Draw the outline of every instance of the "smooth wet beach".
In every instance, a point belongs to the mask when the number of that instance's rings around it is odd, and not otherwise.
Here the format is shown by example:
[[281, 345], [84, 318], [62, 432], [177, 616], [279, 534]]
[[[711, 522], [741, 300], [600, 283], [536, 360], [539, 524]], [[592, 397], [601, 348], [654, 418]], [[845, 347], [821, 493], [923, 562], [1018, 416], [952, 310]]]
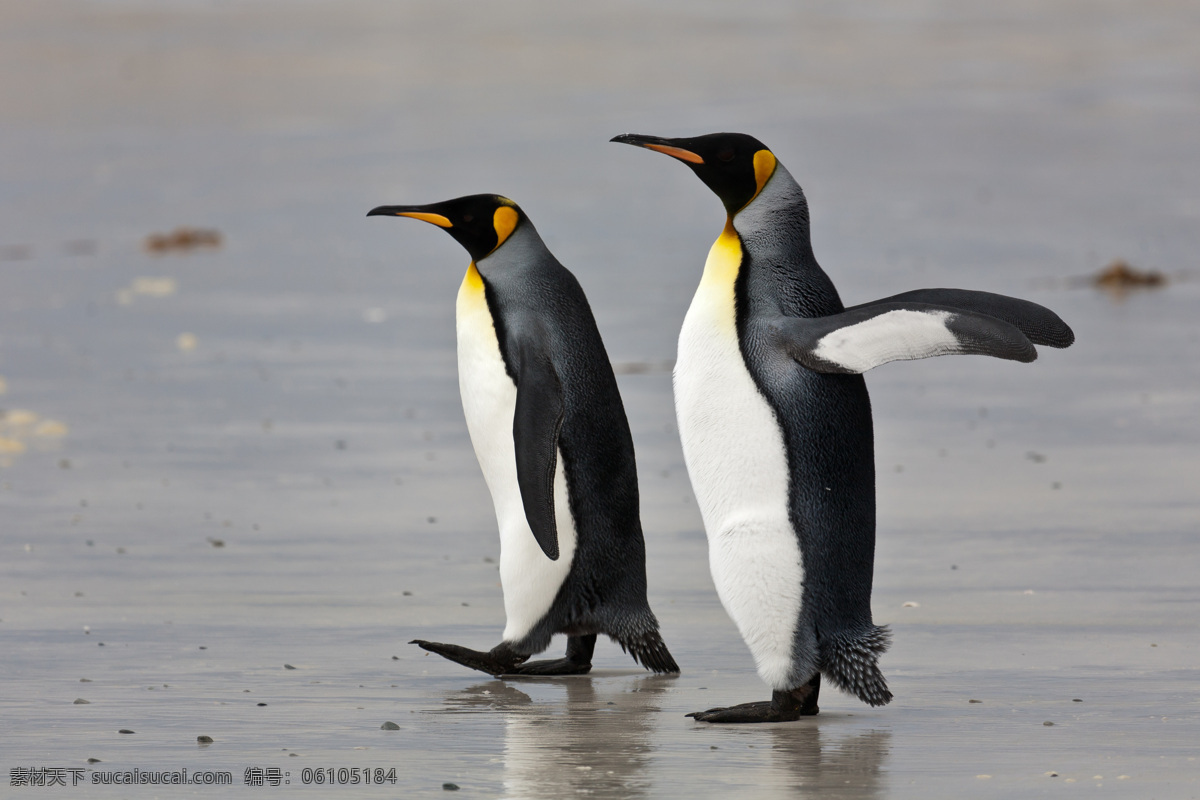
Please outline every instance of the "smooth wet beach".
[[[725, 797], [755, 785], [755, 797], [869, 798], [1200, 797], [1200, 321], [1199, 14], [1186, 2], [1122, 8], [1084, 3], [906, 3], [796, 10], [788, 3], [567, 6], [523, 1], [457, 10], [433, 2], [0, 1], [0, 488], [0, 763], [6, 796], [214, 797], [228, 788], [105, 785], [50, 790], [9, 785], [18, 767], [104, 771], [230, 771], [236, 796], [441, 797], [453, 783], [463, 797]], [[819, 717], [778, 725], [709, 727], [683, 714], [770, 696], [711, 586], [703, 531], [679, 450], [669, 378], [678, 329], [723, 216], [719, 203], [687, 170], [607, 141], [625, 131], [683, 135], [739, 129], [767, 142], [808, 193], [815, 253], [848, 305], [920, 287], [955, 286], [1020, 296], [1053, 308], [1075, 329], [1077, 344], [1027, 365], [970, 357], [891, 364], [867, 374], [875, 416], [879, 511], [873, 615], [895, 635], [882, 666], [896, 700], [874, 710], [825, 686]], [[425, 203], [474, 192], [502, 192], [520, 203], [587, 293], [615, 366], [637, 448], [651, 602], [682, 675], [656, 678], [604, 640], [589, 677], [494, 680], [420, 651], [413, 637], [490, 648], [503, 629], [495, 517], [461, 417], [454, 353], [454, 296], [469, 259], [441, 231], [365, 218], [380, 203]], [[1117, 259], [1166, 276], [1164, 285], [1105, 292], [1087, 280]], [[383, 769], [384, 784], [347, 783], [364, 768]], [[248, 768], [291, 783], [246, 787]], [[184, 226], [212, 236], [169, 237]]]

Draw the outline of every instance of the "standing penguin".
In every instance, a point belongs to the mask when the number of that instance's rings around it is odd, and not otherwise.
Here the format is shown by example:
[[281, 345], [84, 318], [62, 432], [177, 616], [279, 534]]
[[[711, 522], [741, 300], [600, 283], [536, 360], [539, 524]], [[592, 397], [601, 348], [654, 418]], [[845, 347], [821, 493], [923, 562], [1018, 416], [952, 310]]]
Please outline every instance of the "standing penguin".
[[887, 628], [873, 625], [870, 606], [875, 532], [875, 495], [872, 417], [862, 372], [890, 361], [948, 354], [981, 354], [1027, 362], [1036, 359], [1035, 343], [1066, 348], [1074, 334], [1055, 314], [1036, 304], [995, 294], [953, 289], [923, 289], [846, 309], [811, 250], [807, 202], [800, 187], [764, 144], [745, 134], [719, 133], [690, 138], [667, 138], [626, 134], [611, 140], [656, 150], [686, 163], [723, 202], [729, 219], [708, 256], [703, 275], [682, 327], [674, 378], [676, 408], [684, 455], [709, 539], [711, 571], [720, 599], [749, 646], [761, 677], [773, 688], [773, 699], [689, 714], [707, 722], [771, 722], [816, 714], [821, 675], [872, 706], [885, 705], [892, 697], [876, 662], [891, 640]]
[[[646, 599], [645, 555], [633, 444], [616, 381], [587, 300], [575, 277], [551, 255], [530, 220], [514, 202], [496, 195], [475, 195], [423, 206], [380, 206], [367, 214], [411, 217], [442, 227], [466, 248], [472, 259], [457, 298], [457, 335], [460, 391], [469, 433], [493, 500], [501, 539], [500, 571], [507, 623], [501, 644], [485, 653], [455, 645], [415, 640], [420, 647], [468, 667], [492, 674], [582, 675], [589, 671], [597, 633], [607, 634], [646, 668], [663, 673], [679, 672]], [[565, 658], [527, 663], [528, 657], [546, 649], [555, 633], [568, 634]]]

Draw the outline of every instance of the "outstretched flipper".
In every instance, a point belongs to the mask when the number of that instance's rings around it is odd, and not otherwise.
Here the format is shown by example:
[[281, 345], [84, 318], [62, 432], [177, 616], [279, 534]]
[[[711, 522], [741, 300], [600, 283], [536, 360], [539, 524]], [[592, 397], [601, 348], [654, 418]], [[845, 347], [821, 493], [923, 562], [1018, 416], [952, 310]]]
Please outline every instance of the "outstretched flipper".
[[771, 322], [771, 333], [795, 360], [813, 371], [824, 373], [857, 374], [889, 362], [956, 354], [977, 354], [1024, 362], [1034, 361], [1038, 355], [1033, 344], [1017, 325], [987, 314], [914, 301], [883, 301], [853, 308], [834, 315], [813, 318], [781, 317]]
[[487, 652], [476, 651], [456, 645], [417, 640], [409, 642], [456, 663], [494, 676], [513, 675], [580, 675], [589, 673], [596, 639], [595, 634], [577, 637], [568, 637], [566, 657], [559, 659], [528, 662], [529, 656], [516, 653], [505, 642]]
[[753, 723], [794, 721], [803, 716], [813, 716], [819, 714], [818, 699], [820, 684], [820, 672], [807, 683], [790, 691], [774, 691], [772, 700], [711, 709], [701, 712], [693, 712], [686, 715], [700, 722], [721, 723]]
[[880, 304], [895, 303], [920, 303], [939, 306], [948, 310], [957, 310], [981, 313], [1007, 322], [1018, 328], [1033, 344], [1062, 348], [1069, 347], [1074, 341], [1074, 334], [1070, 327], [1053, 311], [1033, 302], [994, 293], [970, 290], [939, 288], [929, 288], [911, 291], [852, 307], [846, 311], [852, 311]]
[[558, 560], [559, 552], [554, 497], [554, 481], [557, 463], [558, 441], [564, 417], [564, 408], [561, 383], [548, 358], [531, 346], [525, 346], [521, 353], [513, 427], [516, 456], [517, 478], [528, 523], [538, 544], [549, 559]]

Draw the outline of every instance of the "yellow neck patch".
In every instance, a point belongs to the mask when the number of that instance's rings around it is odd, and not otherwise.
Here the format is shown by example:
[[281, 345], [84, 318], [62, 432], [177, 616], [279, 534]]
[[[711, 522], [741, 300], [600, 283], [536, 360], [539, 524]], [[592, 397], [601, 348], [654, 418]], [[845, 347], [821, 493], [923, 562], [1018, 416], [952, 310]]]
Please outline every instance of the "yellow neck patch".
[[710, 291], [718, 291], [725, 295], [727, 290], [732, 300], [732, 288], [738, 274], [743, 255], [741, 240], [733, 227], [731, 219], [727, 219], [724, 229], [712, 246], [707, 259], [701, 281], [701, 287]]
[[514, 208], [507, 206], [499, 206], [494, 213], [493, 224], [497, 237], [497, 243], [493, 251], [501, 246], [516, 228], [519, 220], [518, 212]]
[[710, 249], [702, 277], [687, 316], [698, 324], [702, 324], [729, 336], [736, 336], [735, 299], [735, 285], [743, 258], [743, 253], [741, 241], [732, 224], [728, 219], [725, 227]]
[[471, 262], [465, 275], [461, 288], [469, 292], [482, 294], [484, 287], [482, 278], [474, 262]]

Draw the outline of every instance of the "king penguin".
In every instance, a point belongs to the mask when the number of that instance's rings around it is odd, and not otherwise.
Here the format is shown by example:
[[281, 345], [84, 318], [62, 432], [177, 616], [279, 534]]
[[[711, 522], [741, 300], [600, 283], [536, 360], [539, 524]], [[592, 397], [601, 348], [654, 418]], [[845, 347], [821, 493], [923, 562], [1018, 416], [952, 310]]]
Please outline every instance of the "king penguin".
[[816, 714], [821, 677], [874, 707], [892, 699], [877, 662], [890, 643], [890, 631], [873, 623], [870, 608], [875, 536], [875, 482], [871, 407], [862, 372], [887, 362], [949, 354], [982, 354], [1025, 362], [1036, 359], [1035, 343], [1066, 348], [1074, 334], [1053, 312], [1030, 302], [989, 293], [951, 289], [922, 289], [846, 309], [811, 250], [807, 201], [799, 185], [765, 145], [745, 134], [717, 133], [687, 139], [624, 134], [611, 140], [655, 150], [684, 162], [721, 199], [727, 213], [726, 226], [712, 247], [681, 330], [674, 379], [675, 402], [684, 455], [708, 537], [711, 571], [718, 594], [754, 657], [759, 675], [773, 689], [772, 700], [690, 713], [698, 721], [729, 723], [785, 721]]
[[[501, 540], [500, 571], [507, 622], [501, 643], [488, 652], [417, 639], [412, 643], [465, 666], [492, 674], [560, 675], [588, 673], [598, 633], [609, 636], [646, 668], [663, 674], [680, 671], [661, 637], [646, 596], [645, 555], [633, 443], [614, 374], [588, 303], [575, 277], [555, 259], [524, 212], [511, 200], [495, 195], [474, 195], [423, 206], [380, 206], [367, 214], [416, 218], [443, 228], [465, 248], [472, 259], [458, 293], [456, 323], [460, 391], [469, 434], [493, 501]], [[527, 658], [546, 649], [557, 632], [569, 636], [565, 658], [528, 663]]]

